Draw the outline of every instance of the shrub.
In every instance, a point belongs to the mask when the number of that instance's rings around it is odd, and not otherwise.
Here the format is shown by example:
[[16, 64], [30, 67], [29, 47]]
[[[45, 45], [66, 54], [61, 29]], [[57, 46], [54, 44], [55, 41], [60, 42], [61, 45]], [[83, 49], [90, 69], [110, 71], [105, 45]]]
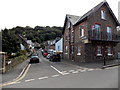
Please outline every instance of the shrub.
[[17, 56], [26, 55], [27, 51], [25, 50], [21, 50], [21, 51], [17, 53]]

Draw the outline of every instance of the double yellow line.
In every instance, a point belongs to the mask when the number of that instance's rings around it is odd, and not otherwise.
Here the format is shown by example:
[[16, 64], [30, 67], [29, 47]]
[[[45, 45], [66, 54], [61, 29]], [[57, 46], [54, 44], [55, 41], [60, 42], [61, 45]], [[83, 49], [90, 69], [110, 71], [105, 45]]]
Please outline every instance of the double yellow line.
[[8, 82], [1, 84], [0, 83], [0, 87], [6, 86], [9, 85], [14, 84], [23, 79], [26, 75], [31, 65], [32, 64], [27, 64], [23, 70], [22, 71], [20, 75], [15, 79], [9, 82]]

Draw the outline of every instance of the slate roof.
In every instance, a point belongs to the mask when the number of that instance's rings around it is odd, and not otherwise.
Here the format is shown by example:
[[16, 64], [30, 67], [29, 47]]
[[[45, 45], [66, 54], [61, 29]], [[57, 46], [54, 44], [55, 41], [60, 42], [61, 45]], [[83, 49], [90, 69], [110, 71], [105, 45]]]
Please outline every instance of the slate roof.
[[109, 5], [106, 1], [104, 1], [102, 2], [93, 8], [81, 17], [76, 24], [80, 23], [81, 21], [85, 19], [89, 16], [96, 12], [99, 8], [105, 4], [106, 4], [106, 5], [108, 8], [113, 17], [116, 22], [116, 23], [119, 27], [120, 24], [114, 14]]
[[80, 18], [80, 16], [72, 15], [67, 14], [66, 16], [70, 21], [72, 24], [73, 25], [77, 23]]
[[81, 16], [71, 15], [67, 14], [66, 17], [63, 29], [63, 34], [64, 32], [64, 31], [66, 23], [66, 19], [71, 20], [69, 21], [73, 24], [71, 25], [78, 25], [78, 24], [86, 19], [88, 18], [86, 17], [88, 17], [95, 13], [99, 8], [105, 4], [108, 8], [113, 18], [116, 22], [117, 25], [120, 26], [120, 24], [115, 16], [108, 3], [104, 0], [104, 1], [100, 3], [96, 6], [90, 10], [82, 16], [80, 17]]

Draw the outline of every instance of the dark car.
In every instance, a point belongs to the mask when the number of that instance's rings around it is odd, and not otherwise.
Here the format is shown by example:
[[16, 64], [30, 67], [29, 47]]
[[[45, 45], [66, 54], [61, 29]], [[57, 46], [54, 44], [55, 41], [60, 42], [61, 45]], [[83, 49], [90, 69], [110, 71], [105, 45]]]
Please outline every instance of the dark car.
[[60, 54], [54, 54], [50, 56], [50, 61], [57, 62], [57, 61], [61, 61], [61, 59]]
[[32, 55], [30, 59], [30, 63], [39, 63], [39, 57], [36, 55]]

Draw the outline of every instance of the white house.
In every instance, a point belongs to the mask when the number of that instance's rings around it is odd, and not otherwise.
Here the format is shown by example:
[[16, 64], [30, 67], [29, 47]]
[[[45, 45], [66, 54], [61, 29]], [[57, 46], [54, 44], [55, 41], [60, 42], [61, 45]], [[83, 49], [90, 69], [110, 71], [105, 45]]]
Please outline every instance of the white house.
[[62, 38], [57, 42], [55, 44], [55, 51], [62, 52], [63, 52], [63, 38]]
[[23, 44], [20, 44], [20, 46], [21, 50], [25, 50], [25, 46], [24, 48]]
[[28, 40], [26, 41], [29, 46], [29, 48], [34, 48], [34, 43], [30, 40]]

